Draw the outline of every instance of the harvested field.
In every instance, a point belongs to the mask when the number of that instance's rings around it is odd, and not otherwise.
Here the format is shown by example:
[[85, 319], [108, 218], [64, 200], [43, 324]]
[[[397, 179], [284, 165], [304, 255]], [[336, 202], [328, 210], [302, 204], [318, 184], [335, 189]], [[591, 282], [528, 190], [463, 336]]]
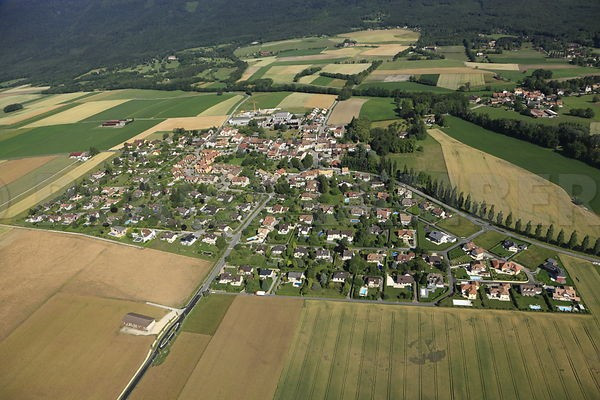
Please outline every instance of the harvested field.
[[53, 295], [58, 292], [141, 301], [151, 301], [172, 306], [179, 306], [186, 300], [210, 268], [210, 262], [149, 249], [141, 249], [86, 237], [35, 230], [14, 229], [0, 238], [0, 277], [0, 317], [4, 322], [0, 327], [0, 339], [6, 336]]
[[6, 114], [2, 111], [4, 107], [10, 104], [23, 103], [37, 99], [42, 96], [38, 94], [13, 94], [7, 95], [3, 91], [0, 95], [0, 115], [5, 115], [9, 116], [13, 113]]
[[11, 95], [16, 94], [26, 94], [37, 93], [35, 94], [41, 93], [41, 92], [50, 88], [50, 86], [38, 87], [32, 86], [28, 84], [24, 85], [15, 87], [2, 91], [1, 96]]
[[236, 95], [224, 101], [207, 109], [197, 116], [219, 116], [228, 115], [231, 109], [233, 109], [237, 103], [241, 101], [245, 97], [241, 95]]
[[172, 347], [166, 360], [158, 366], [154, 366], [147, 371], [141, 381], [136, 387], [131, 397], [132, 399], [149, 400], [177, 399], [180, 393], [203, 354], [211, 339], [211, 336], [186, 332], [181, 332]]
[[366, 50], [361, 53], [362, 56], [393, 56], [407, 49], [409, 47], [404, 45], [396, 44], [386, 44], [375, 47], [375, 48]]
[[113, 152], [102, 152], [91, 159], [83, 163], [71, 170], [29, 196], [19, 201], [5, 210], [0, 212], [0, 219], [6, 219], [13, 218], [25, 212], [37, 204], [63, 189], [71, 183], [115, 155]]
[[234, 301], [180, 395], [179, 399], [196, 399], [201, 396], [212, 399], [265, 399], [272, 398], [275, 391], [287, 352], [292, 342], [304, 302], [298, 299], [269, 298], [238, 296]]
[[357, 63], [353, 64], [329, 64], [323, 67], [322, 72], [335, 73], [351, 75], [357, 74], [365, 70], [370, 67], [371, 63]]
[[284, 110], [291, 110], [319, 108], [330, 108], [333, 104], [336, 97], [335, 95], [300, 93], [295, 92], [286, 97], [279, 103], [278, 107]]
[[484, 75], [481, 73], [472, 73], [446, 74], [440, 74], [438, 79], [437, 86], [442, 87], [449, 89], [455, 90], [464, 85], [470, 83], [471, 87], [484, 86], [485, 84]]
[[397, 42], [415, 42], [419, 37], [419, 33], [414, 31], [398, 28], [393, 29], [371, 30], [365, 30], [346, 33], [337, 36], [354, 39], [360, 43], [374, 43]]
[[56, 156], [47, 156], [43, 157], [35, 157], [4, 161], [0, 165], [0, 186], [7, 185], [22, 177], [32, 171], [42, 166], [52, 160], [56, 158]]
[[[275, 399], [335, 398], [449, 399], [564, 398], [594, 398], [599, 389], [598, 382], [600, 375], [596, 367], [600, 360], [594, 337], [598, 335], [598, 326], [593, 316], [577, 316], [455, 309], [398, 307], [318, 301], [307, 301], [277, 388]], [[550, 372], [547, 365], [554, 365]]]
[[26, 108], [20, 112], [12, 113], [8, 114], [0, 119], [0, 125], [11, 125], [19, 123], [27, 120], [34, 117], [47, 113], [63, 106], [64, 105], [58, 104], [54, 105], [50, 105], [32, 109]]
[[350, 99], [343, 101], [337, 103], [331, 114], [329, 118], [328, 123], [332, 125], [346, 125], [351, 121], [353, 117], [357, 117], [360, 115], [360, 111], [363, 105], [368, 99], [356, 98], [350, 98]]
[[260, 59], [253, 62], [250, 60], [247, 61], [249, 65], [241, 77], [238, 81], [244, 81], [249, 79], [261, 68], [269, 65], [275, 61], [275, 57], [269, 57]]
[[487, 63], [469, 62], [465, 62], [466, 67], [475, 68], [491, 70], [510, 71], [519, 71], [519, 64], [493, 63]]
[[58, 294], [49, 300], [5, 339], [0, 344], [0, 357], [4, 365], [0, 370], [0, 397], [7, 399], [28, 399], [37, 398], [60, 399], [101, 399], [116, 398], [147, 355], [154, 337], [126, 335], [119, 332], [121, 318], [128, 312], [138, 312], [158, 319], [165, 314], [166, 310], [135, 302], [62, 294]]
[[295, 75], [305, 69], [310, 67], [310, 65], [288, 65], [284, 66], [273, 66], [268, 69], [262, 78], [271, 78], [274, 83], [291, 83]]
[[595, 214], [573, 204], [568, 194], [560, 187], [541, 177], [501, 159], [468, 146], [448, 136], [440, 130], [435, 129], [428, 132], [441, 144], [451, 183], [466, 193], [470, 193], [475, 201], [486, 201], [488, 205], [494, 204], [496, 212], [502, 210], [505, 216], [512, 211], [514, 220], [520, 218], [524, 221], [530, 220], [534, 223], [541, 223], [545, 225], [554, 224], [557, 230], [564, 228], [567, 233], [575, 229], [582, 233], [588, 233], [596, 237], [600, 236], [600, 217]]
[[101, 101], [92, 101], [84, 103], [72, 108], [27, 125], [26, 127], [38, 127], [42, 126], [66, 124], [78, 122], [123, 103], [128, 100], [103, 100]]

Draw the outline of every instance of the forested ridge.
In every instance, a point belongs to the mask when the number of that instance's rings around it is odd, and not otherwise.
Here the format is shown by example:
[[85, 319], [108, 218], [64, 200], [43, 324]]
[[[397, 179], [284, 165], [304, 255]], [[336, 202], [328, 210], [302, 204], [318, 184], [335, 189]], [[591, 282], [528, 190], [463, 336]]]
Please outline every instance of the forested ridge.
[[172, 0], [0, 0], [0, 81], [23, 76], [46, 82], [78, 75], [96, 67], [120, 65], [186, 48], [224, 43], [244, 44], [257, 40], [263, 41], [318, 34], [332, 34], [359, 28], [400, 25], [422, 28], [422, 42], [442, 44], [458, 43], [481, 32], [500, 31], [531, 35], [542, 35], [600, 46], [597, 21], [600, 17], [600, 2], [580, 0], [531, 0], [525, 3], [517, 0], [498, 1], [494, 0], [338, 0], [205, 0], [194, 1]]

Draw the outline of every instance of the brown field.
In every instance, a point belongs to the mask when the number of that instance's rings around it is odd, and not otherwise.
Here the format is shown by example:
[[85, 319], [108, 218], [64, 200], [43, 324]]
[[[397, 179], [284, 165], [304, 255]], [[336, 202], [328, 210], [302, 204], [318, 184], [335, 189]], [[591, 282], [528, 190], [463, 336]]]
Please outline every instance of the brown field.
[[119, 332], [121, 318], [128, 312], [137, 312], [159, 318], [165, 314], [166, 310], [135, 302], [64, 294], [57, 294], [40, 307], [36, 312], [0, 343], [0, 357], [3, 366], [0, 370], [0, 399], [113, 399], [117, 397], [147, 355], [154, 337], [125, 335]]
[[211, 107], [199, 114], [198, 116], [220, 116], [227, 115], [232, 108], [244, 97], [241, 95], [236, 95]]
[[180, 393], [205, 350], [211, 340], [211, 336], [187, 332], [181, 332], [172, 346], [169, 355], [163, 363], [148, 370], [141, 381], [136, 387], [130, 399], [150, 400], [177, 399]]
[[35, 157], [12, 160], [5, 161], [0, 164], [0, 186], [11, 183], [30, 172], [42, 166], [56, 157], [57, 156], [45, 156], [43, 157]]
[[67, 110], [58, 113], [34, 122], [25, 126], [27, 128], [62, 124], [75, 123], [123, 103], [129, 100], [121, 99], [123, 100], [114, 100], [92, 101], [84, 103]]
[[396, 44], [383, 44], [385, 45], [380, 45], [375, 48], [369, 49], [362, 52], [361, 51], [361, 55], [366, 56], [393, 56], [407, 49], [409, 47], [404, 45]]
[[519, 71], [519, 64], [494, 63], [487, 63], [469, 62], [465, 62], [466, 67], [475, 68], [492, 70], [513, 71]]
[[41, 93], [41, 92], [50, 88], [50, 86], [40, 87], [36, 87], [29, 85], [24, 85], [12, 88], [2, 91], [1, 96], [22, 94]]
[[503, 160], [468, 146], [448, 136], [440, 130], [434, 129], [428, 132], [441, 144], [451, 182], [464, 192], [470, 193], [476, 201], [486, 201], [488, 205], [494, 204], [496, 212], [502, 210], [505, 216], [511, 211], [515, 220], [520, 218], [524, 221], [530, 220], [534, 223], [541, 223], [545, 225], [554, 224], [557, 230], [564, 228], [567, 233], [575, 229], [580, 233], [589, 234], [595, 237], [600, 236], [600, 217], [595, 214], [573, 204], [568, 194], [560, 187], [543, 178]]
[[365, 70], [370, 67], [371, 63], [355, 63], [353, 64], [328, 64], [323, 67], [321, 72], [336, 73], [352, 75], [357, 74]]
[[367, 99], [355, 98], [351, 98], [351, 99], [340, 102], [337, 103], [331, 114], [329, 118], [328, 123], [332, 125], [346, 125], [351, 121], [353, 117], [358, 117], [361, 109], [366, 100]]
[[365, 30], [346, 33], [337, 36], [354, 39], [360, 43], [374, 43], [397, 42], [415, 42], [419, 37], [419, 33], [411, 30], [396, 28], [397, 29], [375, 30]]
[[140, 249], [95, 239], [72, 235], [33, 230], [14, 229], [0, 237], [0, 277], [0, 319], [4, 322], [0, 327], [0, 340], [7, 335], [57, 292], [115, 298], [138, 301], [149, 301], [174, 306], [182, 304], [206, 274], [210, 266], [209, 262], [148, 249]]
[[336, 95], [302, 93], [294, 92], [282, 100], [278, 106], [280, 108], [285, 110], [290, 109], [307, 108], [305, 109], [318, 108], [329, 108], [333, 105]]
[[299, 320], [304, 302], [300, 299], [267, 298], [244, 296], [238, 296], [234, 301], [180, 395], [179, 399], [197, 399], [201, 397], [213, 399], [268, 399], [272, 398]]
[[269, 68], [264, 75], [264, 78], [271, 78], [274, 83], [291, 83], [295, 75], [300, 72], [310, 67], [310, 65], [287, 65], [283, 66], [273, 66]]
[[8, 219], [13, 218], [25, 212], [37, 204], [63, 189], [71, 183], [115, 155], [113, 152], [102, 152], [91, 159], [82, 163], [57, 179], [37, 191], [29, 196], [19, 201], [0, 213], [0, 219]]

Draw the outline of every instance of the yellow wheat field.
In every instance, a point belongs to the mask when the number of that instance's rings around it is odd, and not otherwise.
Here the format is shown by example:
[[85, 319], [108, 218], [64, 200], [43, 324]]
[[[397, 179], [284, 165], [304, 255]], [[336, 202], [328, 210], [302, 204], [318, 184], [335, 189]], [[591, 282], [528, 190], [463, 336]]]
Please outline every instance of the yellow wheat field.
[[295, 92], [284, 98], [277, 107], [284, 110], [288, 109], [309, 108], [325, 108], [329, 109], [334, 103], [336, 96], [334, 95], [319, 94], [301, 93]]
[[354, 64], [328, 64], [322, 68], [321, 72], [334, 73], [346, 74], [351, 75], [357, 74], [365, 70], [372, 65], [369, 63], [356, 63]]
[[365, 56], [393, 56], [407, 49], [409, 47], [404, 45], [398, 44], [383, 44], [371, 49], [366, 50], [360, 53]]
[[327, 124], [334, 125], [346, 125], [351, 121], [353, 117], [358, 117], [361, 109], [363, 105], [367, 99], [356, 98], [353, 98], [343, 101], [337, 103], [330, 116]]
[[27, 125], [24, 127], [29, 128], [44, 126], [64, 124], [75, 123], [111, 108], [119, 105], [127, 101], [125, 98], [120, 100], [114, 100], [92, 101], [78, 105], [72, 108]]

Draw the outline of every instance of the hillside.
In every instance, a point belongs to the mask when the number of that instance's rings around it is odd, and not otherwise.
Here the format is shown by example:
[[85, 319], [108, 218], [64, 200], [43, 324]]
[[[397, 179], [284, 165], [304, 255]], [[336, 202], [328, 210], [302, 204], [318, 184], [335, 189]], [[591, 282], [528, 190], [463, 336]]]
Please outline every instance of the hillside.
[[598, 41], [599, 34], [582, 28], [594, 26], [600, 15], [600, 3], [581, 0], [529, 1], [525, 10], [520, 1], [462, 0], [449, 2], [441, 0], [374, 0], [367, 2], [352, 0], [329, 0], [311, 1], [289, 0], [249, 0], [242, 2], [231, 0], [194, 1], [172, 0], [105, 0], [101, 2], [90, 0], [6, 0], [0, 2], [0, 75], [0, 81], [21, 77], [33, 77], [37, 81], [51, 81], [75, 76], [100, 66], [114, 66], [185, 48], [222, 43], [246, 43], [257, 40], [271, 40], [305, 35], [337, 33], [359, 27], [401, 25], [422, 27], [424, 42], [459, 43], [463, 37], [482, 32], [507, 30], [510, 21], [510, 31], [531, 34], [541, 34], [585, 42]]

